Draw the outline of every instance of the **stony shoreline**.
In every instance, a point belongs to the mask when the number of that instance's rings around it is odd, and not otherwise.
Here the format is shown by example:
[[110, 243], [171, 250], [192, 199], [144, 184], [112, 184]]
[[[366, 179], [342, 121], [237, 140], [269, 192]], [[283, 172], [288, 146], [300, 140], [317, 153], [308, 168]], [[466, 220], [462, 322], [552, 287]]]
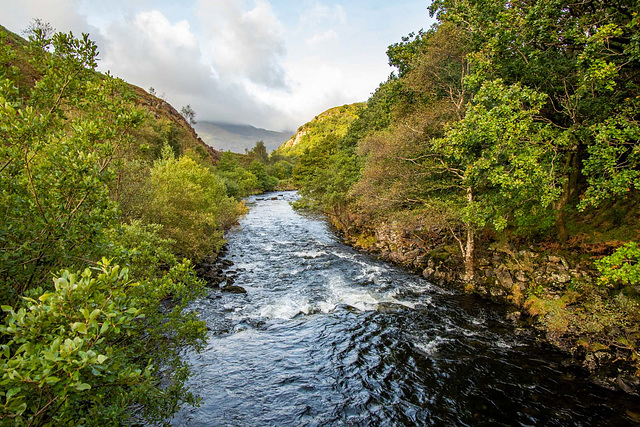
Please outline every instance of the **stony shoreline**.
[[[518, 248], [511, 244], [494, 242], [478, 246], [475, 262], [476, 274], [472, 283], [462, 281], [464, 273], [462, 260], [454, 245], [447, 245], [436, 239], [430, 240], [421, 237], [421, 230], [412, 229], [401, 223], [381, 223], [374, 226], [359, 224], [357, 228], [344, 219], [338, 220], [329, 216], [334, 229], [341, 235], [345, 243], [421, 275], [433, 283], [474, 293], [498, 303], [512, 305], [508, 319], [517, 324], [532, 327], [538, 331], [540, 337], [567, 354], [567, 364], [576, 366], [588, 373], [591, 381], [609, 389], [616, 389], [635, 395], [640, 394], [640, 380], [632, 349], [625, 349], [612, 343], [608, 346], [599, 343], [609, 337], [597, 337], [576, 333], [571, 324], [559, 325], [555, 324], [563, 313], [576, 313], [584, 309], [574, 295], [572, 287], [595, 283], [597, 274], [592, 262], [596, 255], [569, 248], [560, 251], [542, 246], [530, 246]], [[573, 318], [565, 316], [564, 322], [571, 322]]]

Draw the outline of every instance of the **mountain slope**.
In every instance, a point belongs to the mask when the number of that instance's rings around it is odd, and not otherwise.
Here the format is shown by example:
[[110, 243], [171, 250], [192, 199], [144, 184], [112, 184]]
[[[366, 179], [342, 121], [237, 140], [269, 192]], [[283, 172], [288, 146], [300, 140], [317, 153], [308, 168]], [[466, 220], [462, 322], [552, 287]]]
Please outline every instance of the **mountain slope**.
[[345, 135], [349, 126], [358, 116], [359, 109], [366, 105], [363, 103], [355, 103], [332, 108], [318, 115], [314, 119], [300, 127], [294, 135], [277, 149], [278, 154], [289, 156], [297, 156], [302, 154], [306, 149], [322, 142], [327, 136], [332, 135], [341, 138]]
[[291, 132], [280, 132], [263, 129], [248, 125], [231, 124], [211, 121], [200, 121], [194, 126], [201, 138], [210, 146], [222, 151], [230, 151], [238, 153], [244, 153], [246, 149], [252, 149], [257, 141], [263, 141], [270, 152], [276, 149], [291, 136]]
[[[213, 148], [202, 140], [182, 115], [171, 105], [167, 102], [130, 83], [125, 84], [133, 94], [134, 103], [157, 121], [166, 122], [172, 129], [174, 145], [177, 152], [183, 154], [190, 149], [199, 151], [203, 154], [207, 153], [214, 164], [220, 159], [221, 152]], [[18, 86], [21, 93], [27, 93], [41, 77], [39, 73], [30, 62], [32, 58], [27, 46], [27, 41], [0, 25], [0, 42], [11, 48], [13, 56], [7, 64], [15, 69]], [[159, 140], [156, 135], [142, 135], [140, 138], [156, 146]]]

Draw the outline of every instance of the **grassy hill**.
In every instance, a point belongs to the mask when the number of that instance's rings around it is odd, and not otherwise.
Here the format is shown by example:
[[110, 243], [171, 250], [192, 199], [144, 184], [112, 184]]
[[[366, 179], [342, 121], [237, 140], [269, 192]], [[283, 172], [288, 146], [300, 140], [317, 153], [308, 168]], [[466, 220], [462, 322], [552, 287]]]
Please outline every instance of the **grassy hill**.
[[328, 135], [333, 135], [339, 138], [344, 137], [350, 124], [357, 118], [359, 109], [366, 105], [362, 103], [355, 103], [332, 108], [318, 115], [314, 119], [300, 127], [294, 135], [277, 149], [276, 153], [285, 156], [298, 156], [304, 153], [305, 150], [321, 143]]

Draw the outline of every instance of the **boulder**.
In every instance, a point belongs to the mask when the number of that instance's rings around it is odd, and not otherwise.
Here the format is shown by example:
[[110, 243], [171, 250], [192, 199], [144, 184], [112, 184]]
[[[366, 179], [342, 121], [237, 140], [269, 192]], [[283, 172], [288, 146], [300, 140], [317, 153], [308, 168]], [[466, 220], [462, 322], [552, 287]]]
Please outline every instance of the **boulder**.
[[522, 282], [527, 282], [528, 280], [527, 276], [523, 271], [519, 270], [515, 272], [515, 277], [517, 281]]
[[229, 293], [240, 294], [246, 294], [247, 292], [243, 287], [235, 285], [227, 285], [223, 287], [222, 286], [221, 291]]
[[513, 288], [514, 283], [509, 271], [507, 267], [503, 263], [495, 269], [495, 274], [498, 281], [503, 288], [509, 290]]

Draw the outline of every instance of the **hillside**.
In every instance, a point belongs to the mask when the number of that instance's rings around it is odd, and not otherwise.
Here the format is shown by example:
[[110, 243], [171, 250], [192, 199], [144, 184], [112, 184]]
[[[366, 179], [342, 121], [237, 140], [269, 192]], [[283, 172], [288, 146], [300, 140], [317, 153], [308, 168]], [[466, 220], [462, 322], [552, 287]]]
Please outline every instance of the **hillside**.
[[224, 244], [224, 233], [246, 209], [228, 190], [239, 187], [233, 177], [243, 171], [235, 167], [226, 178], [217, 173], [223, 154], [206, 145], [173, 106], [110, 74], [97, 73], [98, 47], [85, 33], [79, 39], [71, 33], [55, 32], [48, 24], [34, 19], [28, 42], [0, 26], [0, 246], [0, 298], [3, 314], [0, 324], [3, 346], [0, 362], [3, 384], [0, 420], [12, 419], [11, 425], [53, 425], [113, 424], [113, 420], [154, 424], [171, 417], [181, 404], [194, 401], [185, 383], [189, 368], [178, 356], [179, 352], [200, 347], [207, 330], [186, 306], [206, 290], [194, 266], [215, 258]]
[[333, 135], [339, 138], [344, 137], [350, 124], [357, 118], [359, 109], [364, 107], [365, 103], [356, 103], [332, 108], [320, 114], [310, 121], [299, 128], [296, 133], [277, 149], [276, 153], [287, 156], [297, 156], [302, 154], [306, 149], [314, 147], [328, 136]]
[[263, 129], [248, 125], [233, 124], [208, 121], [198, 121], [195, 128], [202, 139], [210, 146], [221, 151], [229, 151], [237, 153], [244, 153], [254, 147], [257, 141], [263, 141], [268, 151], [272, 151], [276, 149], [291, 136], [291, 132], [280, 132]]
[[[183, 154], [190, 149], [208, 154], [212, 163], [216, 163], [220, 158], [221, 152], [213, 148], [202, 140], [181, 114], [169, 103], [151, 94], [139, 87], [125, 82], [125, 85], [133, 95], [133, 102], [141, 108], [155, 120], [170, 123], [172, 137], [170, 143], [175, 146], [176, 152]], [[13, 58], [7, 63], [16, 69], [18, 86], [21, 92], [27, 92], [42, 77], [40, 72], [31, 64], [31, 55], [28, 50], [28, 42], [0, 25], [0, 38], [13, 49]], [[156, 142], [160, 141], [148, 135], [148, 137]]]

